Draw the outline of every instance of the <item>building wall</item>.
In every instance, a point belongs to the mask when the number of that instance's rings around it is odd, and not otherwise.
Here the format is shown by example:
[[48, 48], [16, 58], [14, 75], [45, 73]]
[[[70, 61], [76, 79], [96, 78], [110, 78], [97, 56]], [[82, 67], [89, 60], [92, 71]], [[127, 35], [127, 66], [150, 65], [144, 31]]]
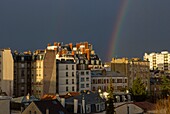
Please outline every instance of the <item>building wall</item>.
[[80, 92], [84, 90], [90, 90], [91, 92], [91, 71], [89, 70], [76, 70], [78, 71], [78, 75], [79, 81], [78, 80], [79, 85], [78, 83], [79, 89], [78, 91]]
[[[41, 59], [39, 59], [32, 62], [32, 89], [33, 95], [39, 98], [42, 96], [43, 96], [43, 81], [44, 73], [43, 75], [44, 67], [44, 62], [43, 64], [44, 60], [43, 58]], [[43, 55], [40, 54], [40, 55], [37, 56], [44, 56], [44, 53]]]
[[141, 114], [145, 111], [144, 110], [137, 106], [133, 104], [125, 104], [121, 106], [117, 106], [119, 107], [115, 109], [116, 113], [117, 114], [128, 114], [128, 110], [129, 112], [129, 114]]
[[55, 94], [56, 94], [56, 91], [57, 87], [56, 82], [58, 81], [56, 77], [56, 51], [54, 50], [46, 50], [45, 55], [44, 61], [43, 65], [44, 63], [44, 68], [43, 72], [44, 72], [43, 89], [43, 95], [46, 94], [50, 94], [48, 93]]
[[0, 98], [0, 105], [1, 109], [0, 110], [0, 114], [10, 114], [10, 100], [3, 99], [2, 101]]
[[149, 64], [151, 70], [156, 70], [156, 69], [160, 70], [169, 71], [170, 69], [170, 53], [167, 51], [163, 51], [160, 53], [149, 53], [151, 54], [145, 53], [143, 58], [145, 59], [143, 60], [147, 60], [150, 62], [150, 66]]
[[31, 64], [32, 56], [30, 53], [29, 55], [21, 54], [14, 53], [13, 58], [14, 56], [14, 95], [15, 97], [24, 96], [28, 94], [29, 92], [31, 95]]
[[34, 103], [33, 101], [22, 113], [23, 114], [42, 114], [42, 113], [37, 107]]
[[74, 92], [72, 91], [76, 92], [77, 90], [77, 83], [76, 64], [74, 63], [58, 63], [57, 66], [57, 70], [58, 86], [58, 92], [60, 95], [64, 95], [69, 92]]
[[10, 49], [3, 49], [1, 50], [0, 51], [0, 87], [2, 91], [7, 93], [7, 95], [12, 96], [13, 96], [13, 78], [14, 80], [13, 76], [14, 72], [13, 74], [14, 70], [13, 59], [12, 54]]
[[112, 76], [106, 76], [102, 75], [104, 76], [92, 76], [92, 83], [91, 81], [92, 85], [91, 84], [92, 88], [92, 91], [98, 91], [100, 89], [103, 91], [107, 91], [111, 81], [112, 79], [112, 84], [114, 88], [115, 93], [116, 92], [119, 92], [123, 90], [121, 89], [127, 88], [127, 77]]
[[138, 58], [126, 59], [128, 58], [118, 58], [120, 59], [113, 58], [111, 62], [111, 70], [117, 72], [118, 72], [128, 77], [128, 88], [131, 88], [134, 80], [137, 78], [135, 77], [140, 77], [145, 84], [146, 84], [148, 90], [149, 88], [149, 84], [150, 86], [149, 81], [150, 74], [149, 67], [149, 61], [141, 60]]

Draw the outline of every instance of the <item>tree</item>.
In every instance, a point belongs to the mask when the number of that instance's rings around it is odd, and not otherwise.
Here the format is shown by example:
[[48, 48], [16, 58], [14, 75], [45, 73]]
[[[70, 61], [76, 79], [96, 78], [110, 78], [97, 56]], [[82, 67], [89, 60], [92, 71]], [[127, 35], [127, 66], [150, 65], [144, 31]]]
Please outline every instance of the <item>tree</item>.
[[131, 90], [133, 97], [134, 95], [134, 100], [139, 101], [143, 101], [146, 97], [146, 92], [144, 84], [141, 80], [141, 78], [137, 77], [133, 82], [132, 89]]
[[110, 84], [107, 91], [109, 93], [108, 96], [108, 100], [106, 102], [107, 105], [106, 110], [106, 114], [114, 114], [115, 113], [114, 108], [114, 104], [113, 106], [114, 100], [114, 96], [113, 95], [114, 89], [112, 83], [112, 79], [110, 79]]
[[170, 85], [170, 79], [167, 78], [167, 76], [163, 76], [162, 79], [161, 89], [163, 97], [164, 99], [166, 97], [167, 98], [168, 93], [169, 95]]

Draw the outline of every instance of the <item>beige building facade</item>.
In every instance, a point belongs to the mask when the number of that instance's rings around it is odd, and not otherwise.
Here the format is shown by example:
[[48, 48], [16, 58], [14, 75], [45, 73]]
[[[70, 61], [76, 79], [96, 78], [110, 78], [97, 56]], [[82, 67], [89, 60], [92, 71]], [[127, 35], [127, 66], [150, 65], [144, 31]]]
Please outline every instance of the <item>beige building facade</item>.
[[39, 50], [35, 51], [33, 55], [32, 67], [32, 77], [31, 75], [32, 81], [32, 94], [37, 97], [40, 98], [45, 94], [56, 94], [56, 51], [54, 50], [50, 50], [46, 49], [48, 50]]
[[140, 77], [144, 83], [146, 87], [146, 89], [149, 89], [149, 84], [150, 86], [149, 81], [150, 74], [149, 65], [149, 61], [145, 61], [138, 58], [134, 58], [130, 59], [126, 58], [117, 58], [119, 59], [113, 58], [111, 62], [111, 71], [119, 72], [120, 73], [128, 77], [128, 87], [131, 88], [134, 80], [137, 78], [135, 77]]
[[10, 49], [1, 49], [0, 52], [0, 90], [3, 92], [7, 92], [5, 93], [9, 96], [13, 96], [13, 59], [12, 54]]

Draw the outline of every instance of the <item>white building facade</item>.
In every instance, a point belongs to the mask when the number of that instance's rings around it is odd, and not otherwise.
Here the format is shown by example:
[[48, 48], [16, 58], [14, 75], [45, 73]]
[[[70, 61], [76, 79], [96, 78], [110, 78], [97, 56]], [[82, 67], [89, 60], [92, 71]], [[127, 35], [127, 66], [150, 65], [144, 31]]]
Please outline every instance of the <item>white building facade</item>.
[[73, 58], [59, 58], [61, 59], [57, 59], [57, 85], [58, 86], [57, 89], [58, 89], [57, 92], [59, 95], [64, 95], [69, 92], [77, 92], [77, 76], [76, 63], [75, 63]]
[[143, 58], [145, 59], [143, 60], [148, 60], [150, 63], [150, 70], [157, 70], [155, 69], [160, 70], [169, 71], [170, 69], [170, 53], [167, 51], [163, 51], [160, 53], [151, 53], [149, 54], [145, 53]]

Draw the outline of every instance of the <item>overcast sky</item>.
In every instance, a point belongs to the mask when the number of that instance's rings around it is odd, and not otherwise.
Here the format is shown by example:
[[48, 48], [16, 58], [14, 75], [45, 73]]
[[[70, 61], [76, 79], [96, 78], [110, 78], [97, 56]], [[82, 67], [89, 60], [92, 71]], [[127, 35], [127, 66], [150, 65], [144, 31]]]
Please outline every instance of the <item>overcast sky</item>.
[[[9, 47], [13, 50], [25, 51], [28, 50], [45, 49], [48, 43], [58, 42], [62, 42], [67, 43], [74, 42], [72, 43], [87, 41], [93, 45], [96, 52], [103, 61], [107, 60], [108, 49], [112, 38], [113, 29], [122, 4], [124, 3], [124, 0], [0, 0], [0, 48], [4, 48]], [[115, 50], [113, 57], [142, 57], [145, 52], [159, 52], [163, 50], [167, 50], [170, 51], [170, 6], [170, 0], [129, 0], [129, 1], [121, 28], [120, 35], [117, 39], [117, 46]]]

